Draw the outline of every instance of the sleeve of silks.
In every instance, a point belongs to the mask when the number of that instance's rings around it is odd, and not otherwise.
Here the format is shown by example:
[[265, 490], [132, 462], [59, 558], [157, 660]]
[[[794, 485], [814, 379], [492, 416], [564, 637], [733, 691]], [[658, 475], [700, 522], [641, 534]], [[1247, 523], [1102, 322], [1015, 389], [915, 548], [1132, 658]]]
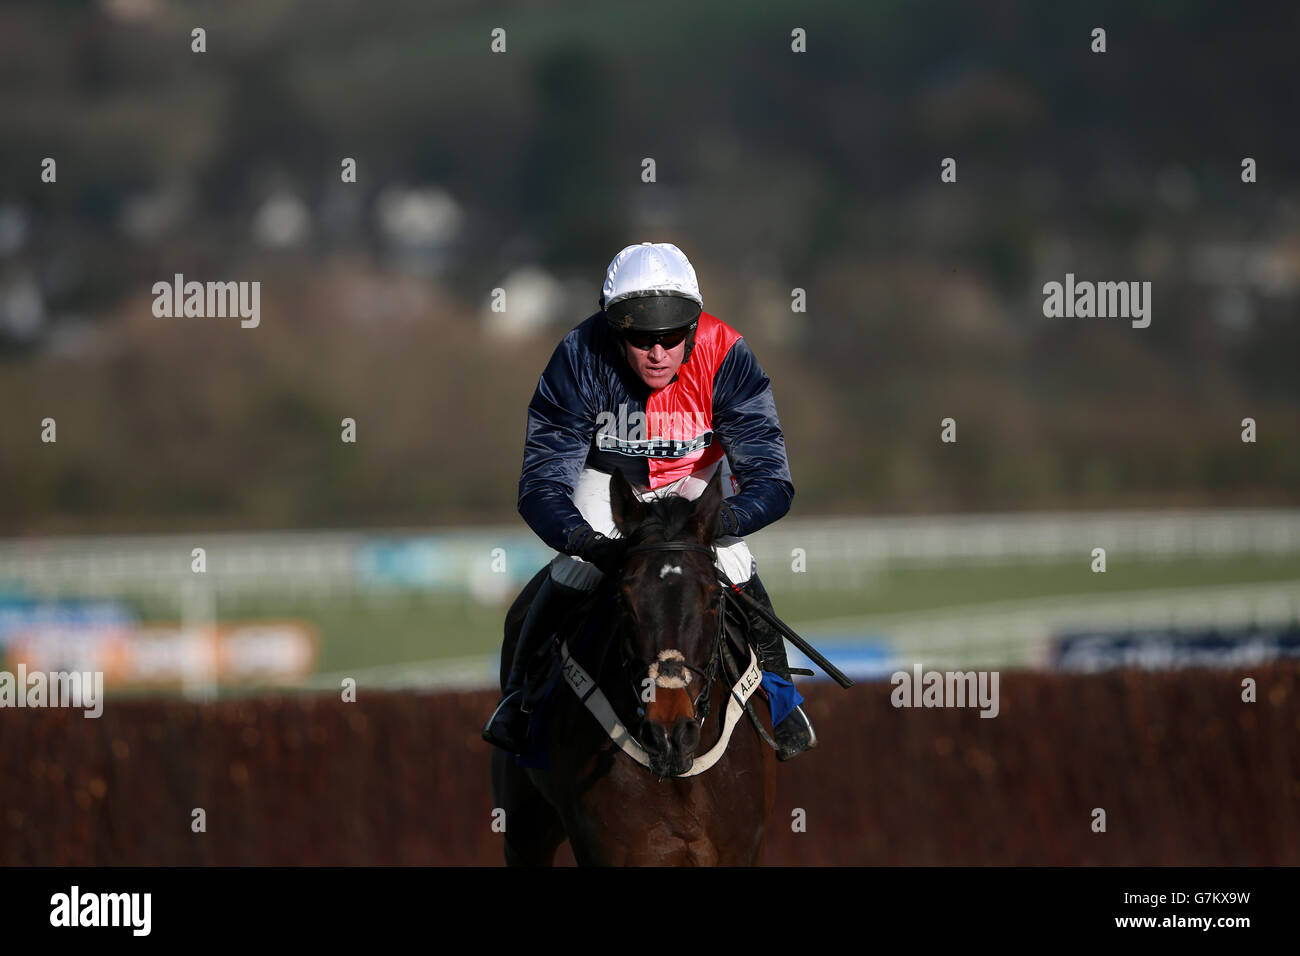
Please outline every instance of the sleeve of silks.
[[592, 377], [584, 373], [584, 351], [578, 329], [574, 329], [556, 348], [529, 403], [522, 471], [518, 491], [518, 510], [531, 529], [550, 547], [563, 552], [573, 532], [588, 525], [573, 502], [574, 490], [585, 463], [596, 425], [596, 416]]
[[779, 519], [788, 512], [794, 493], [784, 439], [770, 382], [742, 337], [735, 342], [719, 367], [714, 379], [713, 426], [740, 486], [739, 492], [726, 500], [728, 507], [723, 510], [721, 533], [743, 537]]

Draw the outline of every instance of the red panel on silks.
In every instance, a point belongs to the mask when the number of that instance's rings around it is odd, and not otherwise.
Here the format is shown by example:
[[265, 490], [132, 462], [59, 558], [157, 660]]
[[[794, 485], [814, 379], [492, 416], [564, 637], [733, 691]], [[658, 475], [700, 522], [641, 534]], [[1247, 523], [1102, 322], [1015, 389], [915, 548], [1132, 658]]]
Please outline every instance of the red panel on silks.
[[[711, 432], [712, 424], [714, 378], [727, 353], [741, 336], [739, 332], [707, 312], [701, 312], [693, 349], [674, 380], [662, 388], [652, 392], [646, 402], [647, 423], [651, 436], [663, 439], [688, 441]], [[719, 460], [724, 452], [719, 442], [713, 440], [709, 445], [678, 458], [648, 458], [649, 487], [653, 490], [695, 473]]]

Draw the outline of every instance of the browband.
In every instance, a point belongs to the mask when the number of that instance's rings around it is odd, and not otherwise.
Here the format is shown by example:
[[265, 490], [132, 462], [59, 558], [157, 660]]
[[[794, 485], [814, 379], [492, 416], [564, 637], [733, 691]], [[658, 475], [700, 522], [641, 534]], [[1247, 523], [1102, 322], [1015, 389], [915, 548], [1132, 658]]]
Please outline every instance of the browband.
[[715, 553], [712, 547], [694, 542], [678, 541], [663, 542], [637, 545], [628, 548], [625, 554], [631, 554], [658, 551], [698, 551], [711, 555]]

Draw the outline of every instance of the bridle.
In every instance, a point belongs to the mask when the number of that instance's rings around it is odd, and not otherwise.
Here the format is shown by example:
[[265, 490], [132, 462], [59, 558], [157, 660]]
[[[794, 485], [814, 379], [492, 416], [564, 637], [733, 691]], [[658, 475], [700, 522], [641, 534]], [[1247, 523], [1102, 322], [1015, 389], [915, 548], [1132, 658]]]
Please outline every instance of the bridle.
[[[711, 703], [711, 691], [721, 663], [721, 650], [726, 627], [725, 590], [723, 584], [715, 578], [710, 590], [712, 597], [709, 605], [717, 609], [718, 626], [710, 646], [706, 669], [702, 669], [682, 660], [680, 666], [700, 677], [703, 687], [691, 701], [694, 718], [702, 728], [707, 719]], [[638, 554], [666, 552], [697, 552], [708, 555], [711, 569], [716, 558], [714, 548], [696, 542], [678, 541], [664, 541], [639, 544], [629, 547], [625, 553], [625, 558]], [[649, 673], [636, 655], [628, 632], [620, 627], [623, 632], [621, 657], [624, 673], [630, 684], [636, 701], [641, 702], [641, 673]], [[615, 588], [624, 616], [624, 621], [635, 623], [636, 617], [622, 588]], [[637, 672], [629, 672], [630, 667], [639, 667]], [[643, 717], [645, 708], [639, 707]]]

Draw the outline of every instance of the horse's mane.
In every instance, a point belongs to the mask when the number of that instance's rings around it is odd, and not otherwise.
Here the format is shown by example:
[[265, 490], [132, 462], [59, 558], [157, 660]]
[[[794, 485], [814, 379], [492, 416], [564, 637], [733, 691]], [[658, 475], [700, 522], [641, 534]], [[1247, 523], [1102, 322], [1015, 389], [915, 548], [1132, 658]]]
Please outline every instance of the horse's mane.
[[694, 509], [695, 501], [681, 496], [671, 495], [642, 502], [646, 509], [646, 518], [627, 536], [631, 546], [636, 546], [655, 536], [665, 541], [675, 540], [683, 535]]

